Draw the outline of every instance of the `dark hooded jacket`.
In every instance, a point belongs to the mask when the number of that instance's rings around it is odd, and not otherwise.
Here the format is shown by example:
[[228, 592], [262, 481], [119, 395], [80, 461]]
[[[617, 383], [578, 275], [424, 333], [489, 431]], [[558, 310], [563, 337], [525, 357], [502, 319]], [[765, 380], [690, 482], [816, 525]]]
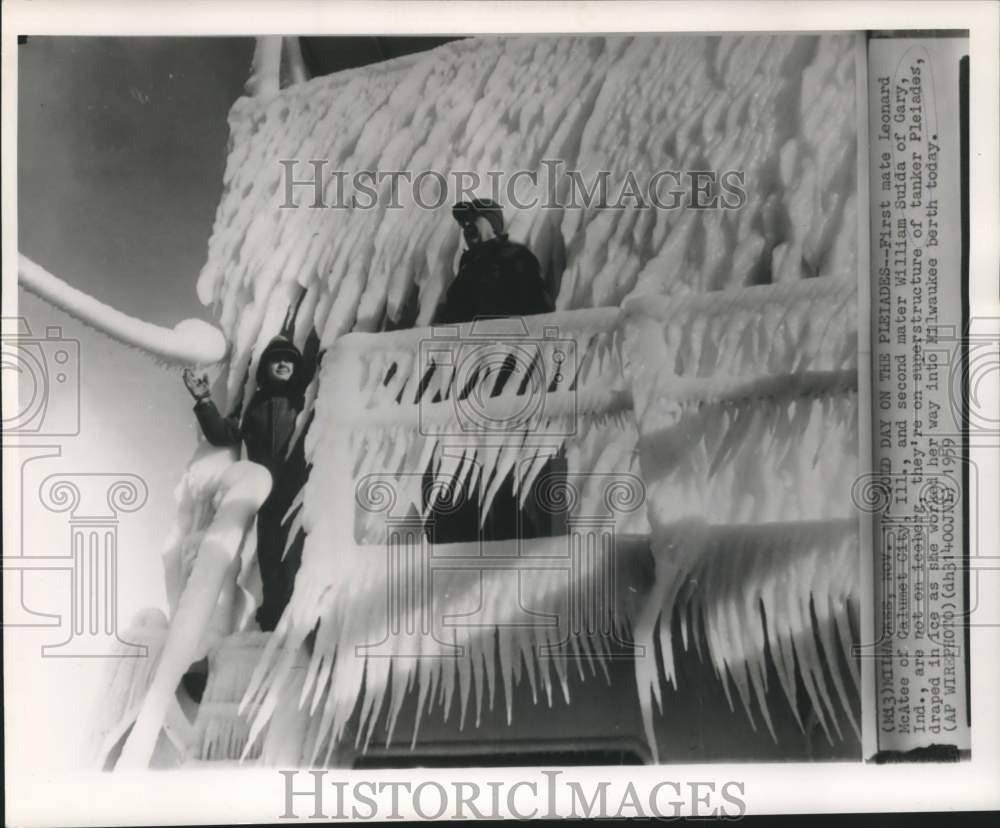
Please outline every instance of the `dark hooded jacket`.
[[[261, 355], [256, 377], [258, 387], [241, 418], [238, 412], [224, 419], [210, 399], [200, 400], [194, 408], [207, 441], [216, 446], [237, 446], [242, 442], [246, 447], [248, 459], [267, 467], [272, 477], [272, 490], [257, 514], [257, 553], [263, 591], [262, 602], [255, 615], [262, 630], [274, 630], [291, 597], [301, 558], [304, 535], [300, 532], [288, 545], [288, 524], [284, 522], [295, 497], [306, 481], [307, 473], [302, 439], [289, 449], [296, 427], [296, 420], [304, 405], [304, 392], [315, 373], [317, 362], [314, 353], [318, 340], [313, 334], [307, 344], [305, 358], [287, 337], [274, 337]], [[279, 353], [286, 355], [294, 364], [293, 375], [287, 382], [274, 381], [266, 374], [269, 361]]]
[[[483, 317], [514, 317], [554, 312], [555, 307], [541, 275], [538, 260], [526, 246], [509, 240], [505, 233], [472, 246], [461, 258], [458, 272], [435, 319], [435, 324], [454, 324], [470, 322]], [[512, 474], [501, 484], [495, 495], [489, 512], [482, 521], [477, 494], [467, 488], [461, 495], [459, 503], [443, 505], [438, 502], [428, 504], [432, 518], [427, 530], [432, 543], [440, 543], [524, 539], [561, 533], [563, 516], [541, 508], [537, 488], [547, 476], [565, 474], [566, 460], [559, 455], [544, 466], [522, 508], [514, 491]], [[502, 367], [491, 393], [494, 397], [501, 392], [513, 367], [512, 363]], [[425, 472], [425, 492], [433, 491], [431, 472]]]
[[[304, 405], [304, 392], [314, 373], [303, 362], [301, 354], [288, 338], [280, 335], [272, 339], [261, 355], [256, 376], [258, 387], [241, 418], [238, 412], [224, 419], [210, 399], [200, 400], [194, 409], [206, 439], [215, 446], [238, 446], [241, 442], [245, 444], [248, 459], [267, 467], [272, 476], [272, 492], [265, 504], [266, 509], [287, 509], [305, 478], [305, 465], [302, 440], [289, 455], [290, 442], [295, 431], [296, 420]], [[287, 355], [295, 365], [292, 377], [286, 382], [275, 381], [266, 375], [268, 363], [277, 354]]]
[[509, 240], [505, 233], [474, 245], [462, 255], [457, 274], [435, 319], [435, 323], [453, 324], [472, 321], [478, 317], [504, 317], [540, 314], [554, 311], [555, 307], [541, 275], [538, 260], [528, 248], [521, 244]]

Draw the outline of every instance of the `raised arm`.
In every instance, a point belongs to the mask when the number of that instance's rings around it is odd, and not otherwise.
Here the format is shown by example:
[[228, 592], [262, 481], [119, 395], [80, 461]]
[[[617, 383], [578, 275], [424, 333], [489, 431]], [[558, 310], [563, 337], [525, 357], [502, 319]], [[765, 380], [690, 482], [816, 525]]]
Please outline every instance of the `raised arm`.
[[238, 417], [223, 418], [211, 399], [207, 375], [196, 376], [192, 369], [186, 368], [183, 374], [185, 384], [189, 392], [196, 401], [194, 409], [203, 433], [210, 444], [220, 447], [227, 447], [239, 445], [241, 437]]

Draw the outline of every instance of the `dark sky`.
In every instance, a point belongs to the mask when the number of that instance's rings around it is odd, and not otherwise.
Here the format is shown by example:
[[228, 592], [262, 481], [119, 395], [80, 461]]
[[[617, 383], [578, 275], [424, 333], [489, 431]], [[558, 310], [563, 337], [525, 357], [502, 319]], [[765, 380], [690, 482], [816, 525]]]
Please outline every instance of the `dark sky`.
[[19, 250], [65, 280], [128, 313], [171, 326], [185, 316], [209, 316], [196, 299], [193, 283], [204, 261], [215, 210], [220, 196], [228, 135], [226, 115], [233, 101], [241, 94], [252, 55], [253, 40], [242, 38], [92, 38], [32, 37], [19, 48]]

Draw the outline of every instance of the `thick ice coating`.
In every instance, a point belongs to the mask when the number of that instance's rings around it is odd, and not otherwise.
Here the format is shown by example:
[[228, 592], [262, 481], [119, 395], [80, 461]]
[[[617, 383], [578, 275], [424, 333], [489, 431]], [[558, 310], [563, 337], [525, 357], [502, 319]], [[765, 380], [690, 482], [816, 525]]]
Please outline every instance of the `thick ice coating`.
[[[430, 210], [401, 195], [392, 209], [391, 179], [382, 181], [377, 202], [370, 210], [332, 206], [373, 200], [350, 185], [360, 171], [437, 172], [450, 184], [458, 172], [476, 173], [483, 182], [474, 195], [491, 196], [491, 174], [507, 180], [519, 169], [537, 175], [540, 186], [516, 188], [540, 201], [534, 209], [515, 210], [504, 200], [511, 238], [529, 244], [558, 295], [561, 310], [618, 305], [628, 294], [698, 292], [817, 276], [853, 275], [855, 255], [855, 107], [853, 39], [848, 36], [706, 36], [478, 38], [450, 43], [435, 50], [294, 85], [269, 98], [241, 98], [230, 111], [231, 145], [222, 197], [198, 289], [202, 302], [214, 304], [233, 350], [227, 386], [231, 402], [242, 393], [247, 364], [282, 324], [289, 304], [305, 293], [295, 327], [299, 345], [313, 325], [326, 345], [350, 330], [376, 331], [389, 322], [427, 324], [451, 277], [460, 239], [446, 199]], [[621, 195], [631, 175], [645, 194], [651, 180], [663, 206], [672, 204], [671, 190], [691, 191], [691, 180], [655, 175], [661, 171], [741, 172], [746, 202], [739, 210], [644, 209]], [[606, 170], [607, 200], [623, 209], [582, 206], [542, 209], [549, 180], [558, 203], [569, 203], [574, 171], [589, 190]], [[316, 207], [313, 159], [322, 160], [322, 207]], [[439, 200], [434, 176], [423, 177], [424, 205]], [[289, 179], [311, 183], [292, 187], [287, 202]]]
[[[654, 702], [662, 706], [662, 680], [675, 681], [671, 620], [680, 616], [683, 645], [703, 646], [727, 689], [733, 683], [748, 714], [759, 708], [767, 726], [765, 652], [797, 717], [796, 670], [827, 735], [838, 732], [841, 709], [852, 723], [849, 612], [857, 612], [857, 536], [849, 500], [857, 433], [855, 52], [853, 37], [780, 35], [473, 39], [237, 101], [230, 113], [231, 140], [224, 191], [197, 292], [214, 309], [230, 345], [225, 404], [233, 406], [252, 390], [253, 360], [297, 306], [293, 336], [300, 347], [314, 328], [327, 352], [307, 399], [316, 412], [305, 441], [311, 470], [292, 529], [308, 533], [294, 596], [277, 630], [267, 641], [235, 637], [209, 657], [233, 670], [215, 670], [205, 698], [241, 697], [249, 729], [199, 713], [202, 756], [312, 762], [333, 755], [352, 715], [358, 714], [358, 744], [367, 744], [382, 714], [391, 733], [407, 693], [417, 693], [417, 718], [433, 708], [480, 711], [500, 687], [511, 718], [511, 688], [525, 676], [540, 698], [568, 692], [567, 670], [604, 663], [607, 641], [572, 637], [573, 659], [541, 659], [538, 649], [552, 643], [545, 629], [490, 624], [447, 631], [462, 657], [432, 658], [442, 640], [426, 635], [395, 651], [356, 657], [386, 623], [385, 550], [377, 547], [381, 517], [359, 511], [351, 495], [371, 473], [395, 475], [401, 500], [419, 510], [422, 496], [404, 485], [428, 468], [444, 483], [478, 474], [477, 495], [488, 504], [496, 477], [516, 468], [521, 492], [552, 453], [527, 438], [574, 423], [561, 440], [572, 473], [631, 474], [645, 486], [644, 507], [627, 516], [627, 531], [640, 541], [622, 554], [654, 558], [655, 572], [623, 605], [615, 623], [649, 646], [636, 663], [640, 706], [655, 756]], [[450, 213], [454, 192], [429, 209], [401, 196], [395, 208], [386, 180], [373, 206], [350, 208], [352, 177], [366, 170], [475, 174], [485, 183], [467, 195], [492, 197], [489, 173], [507, 178], [520, 169], [551, 186], [558, 208], [506, 209], [510, 236], [532, 248], [558, 298], [550, 322], [577, 344], [579, 384], [550, 392], [547, 420], [504, 445], [441, 452], [451, 400], [420, 407], [424, 376], [419, 344], [454, 271], [460, 235]], [[681, 190], [691, 195], [690, 171], [732, 172], [746, 200], [737, 209], [670, 209], [620, 196], [633, 180], [640, 192], [663, 170], [681, 172]], [[559, 614], [566, 594], [554, 577], [538, 574], [524, 588], [505, 574], [488, 574], [481, 611], [501, 620], [517, 598]], [[446, 612], [468, 612], [481, 594], [478, 571], [445, 576]], [[609, 204], [569, 204], [580, 180], [589, 188], [606, 171]], [[562, 537], [532, 540], [534, 554], [558, 554]], [[320, 198], [312, 185], [313, 159], [323, 159]], [[585, 586], [600, 581], [593, 564], [579, 573]], [[420, 623], [425, 606], [411, 604], [406, 622]], [[514, 406], [513, 395], [501, 394], [490, 406]], [[663, 203], [675, 179], [659, 178]], [[581, 505], [598, 498], [584, 487]]]

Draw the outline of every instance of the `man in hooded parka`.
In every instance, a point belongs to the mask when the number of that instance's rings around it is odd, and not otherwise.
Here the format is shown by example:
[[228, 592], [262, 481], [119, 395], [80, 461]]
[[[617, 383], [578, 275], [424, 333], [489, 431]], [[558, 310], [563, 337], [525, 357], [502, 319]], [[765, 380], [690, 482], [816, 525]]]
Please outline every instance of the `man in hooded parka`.
[[307, 477], [302, 438], [290, 445], [296, 430], [297, 419], [304, 406], [304, 393], [315, 372], [315, 360], [305, 360], [297, 347], [283, 334], [271, 340], [262, 353], [256, 374], [257, 388], [241, 418], [239, 410], [224, 418], [211, 399], [207, 376], [198, 377], [189, 369], [184, 372], [185, 385], [196, 400], [194, 410], [206, 439], [213, 445], [223, 447], [245, 445], [247, 458], [267, 468], [272, 477], [272, 490], [257, 514], [257, 553], [262, 585], [263, 599], [255, 617], [262, 630], [273, 630], [290, 598], [301, 557], [303, 536], [299, 533], [284, 556], [288, 530], [283, 520]]

